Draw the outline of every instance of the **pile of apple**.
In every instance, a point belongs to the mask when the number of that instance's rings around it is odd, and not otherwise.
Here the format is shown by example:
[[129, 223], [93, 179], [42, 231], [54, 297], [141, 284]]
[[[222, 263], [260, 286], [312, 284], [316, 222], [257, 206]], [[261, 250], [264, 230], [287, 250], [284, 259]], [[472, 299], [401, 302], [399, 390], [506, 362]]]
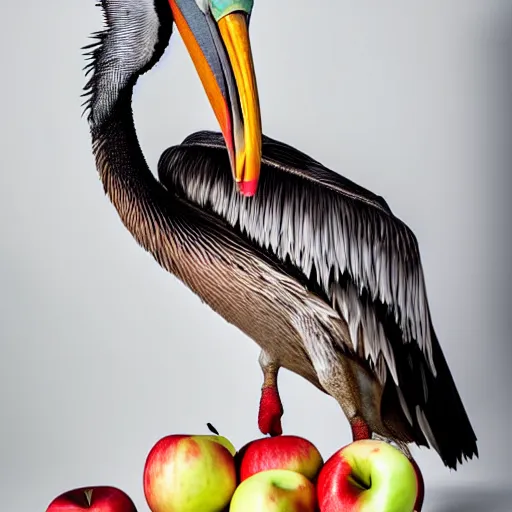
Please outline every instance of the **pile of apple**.
[[[214, 435], [169, 435], [159, 440], [150, 451], [145, 464], [143, 479], [145, 498], [152, 512], [317, 512], [412, 512], [421, 508], [418, 483], [414, 466], [402, 452], [385, 442], [373, 440], [356, 441], [338, 451], [325, 464], [317, 448], [305, 438], [286, 435], [262, 438], [250, 442], [237, 452], [229, 440], [215, 433]], [[134, 503], [123, 491], [113, 487], [91, 487], [69, 491], [56, 498], [48, 507], [47, 512], [76, 512], [86, 510], [90, 512], [137, 512]]]

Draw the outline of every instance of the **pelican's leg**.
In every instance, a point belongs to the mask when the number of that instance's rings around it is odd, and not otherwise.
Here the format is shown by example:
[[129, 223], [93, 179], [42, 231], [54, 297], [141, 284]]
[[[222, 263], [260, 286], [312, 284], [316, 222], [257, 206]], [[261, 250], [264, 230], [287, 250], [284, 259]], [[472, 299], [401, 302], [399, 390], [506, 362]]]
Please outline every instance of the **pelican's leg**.
[[262, 350], [259, 357], [259, 363], [263, 372], [264, 380], [262, 387], [258, 418], [258, 424], [260, 431], [264, 434], [269, 434], [272, 436], [277, 436], [282, 434], [281, 418], [283, 414], [283, 409], [278, 390], [277, 379], [278, 373], [280, 366], [278, 362], [272, 359], [266, 352]]
[[378, 409], [377, 404], [380, 404], [380, 395], [378, 387], [370, 375], [363, 371], [352, 361], [332, 351], [327, 344], [322, 345], [318, 343], [309, 353], [320, 383], [326, 391], [330, 395], [338, 402], [351, 426], [353, 441], [372, 439], [372, 429], [367, 419]]
[[356, 415], [349, 419], [352, 431], [353, 441], [363, 440], [372, 438], [372, 432], [370, 428], [366, 422], [360, 417]]

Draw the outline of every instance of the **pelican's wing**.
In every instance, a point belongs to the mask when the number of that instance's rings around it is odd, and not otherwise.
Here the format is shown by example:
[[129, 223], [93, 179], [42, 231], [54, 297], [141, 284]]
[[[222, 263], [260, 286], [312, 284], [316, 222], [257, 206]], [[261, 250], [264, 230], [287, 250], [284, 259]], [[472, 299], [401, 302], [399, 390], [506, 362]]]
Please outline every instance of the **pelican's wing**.
[[[367, 303], [377, 302], [386, 306], [401, 331], [403, 343], [416, 343], [422, 351], [431, 371], [436, 374], [432, 351], [430, 317], [417, 242], [409, 228], [394, 216], [384, 200], [320, 164], [292, 147], [265, 137], [263, 144], [263, 163], [258, 192], [254, 198], [242, 198], [233, 183], [221, 134], [209, 132], [199, 132], [188, 137], [183, 143], [164, 152], [159, 163], [159, 176], [162, 183], [202, 207], [212, 211], [265, 251], [273, 254], [282, 262], [288, 261], [304, 274], [314, 288], [319, 288], [338, 308], [353, 303], [352, 294], [357, 303], [367, 295]], [[380, 351], [388, 358], [388, 367], [396, 381], [396, 369], [387, 348], [378, 346], [378, 326], [372, 325], [372, 320], [364, 318], [365, 311], [342, 311], [351, 328], [353, 343], [358, 344], [357, 328], [361, 325], [368, 341], [364, 355], [377, 363]]]
[[302, 275], [309, 288], [323, 297], [344, 317], [349, 326], [354, 352], [368, 363], [384, 384], [392, 377], [396, 394], [405, 415], [421, 440], [427, 441], [442, 454], [446, 464], [453, 466], [461, 455], [457, 448], [449, 447], [455, 425], [468, 423], [467, 440], [462, 450], [466, 456], [476, 452], [474, 436], [432, 326], [417, 241], [411, 230], [393, 214], [384, 200], [329, 169], [292, 147], [264, 136], [261, 177], [257, 194], [251, 198], [241, 197], [233, 181], [223, 139], [220, 133], [198, 132], [188, 137], [181, 145], [170, 148], [162, 154], [159, 164], [159, 179], [166, 188], [220, 217], [232, 228], [269, 255]]

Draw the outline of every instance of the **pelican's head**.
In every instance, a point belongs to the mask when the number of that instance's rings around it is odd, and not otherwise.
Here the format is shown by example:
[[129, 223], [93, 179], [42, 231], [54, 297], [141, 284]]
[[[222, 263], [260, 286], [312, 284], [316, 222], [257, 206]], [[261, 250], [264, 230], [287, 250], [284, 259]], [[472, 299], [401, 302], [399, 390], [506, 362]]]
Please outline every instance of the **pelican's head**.
[[95, 41], [87, 46], [87, 55], [91, 61], [86, 67], [91, 76], [85, 88], [85, 94], [88, 98], [85, 103], [92, 134], [96, 137], [107, 129], [107, 124], [117, 117], [124, 102], [130, 100], [136, 80], [158, 62], [168, 44], [174, 22], [179, 30], [199, 75], [224, 135], [234, 177], [243, 195], [252, 196], [256, 192], [260, 169], [262, 137], [258, 94], [248, 33], [248, 25], [254, 0], [100, 0], [105, 15], [106, 29], [93, 35]]
[[262, 137], [259, 101], [248, 30], [249, 21], [253, 6], [253, 0], [169, 0], [175, 23], [190, 54], [221, 128], [229, 154], [232, 172], [242, 194], [252, 196], [256, 191], [260, 170]]

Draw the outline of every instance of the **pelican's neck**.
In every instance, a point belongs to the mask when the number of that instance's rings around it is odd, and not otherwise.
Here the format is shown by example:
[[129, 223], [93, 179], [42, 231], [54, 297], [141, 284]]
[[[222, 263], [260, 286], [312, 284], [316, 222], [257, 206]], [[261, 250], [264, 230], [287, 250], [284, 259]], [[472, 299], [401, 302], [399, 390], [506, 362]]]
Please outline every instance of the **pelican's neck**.
[[173, 212], [169, 203], [170, 199], [164, 188], [154, 177], [147, 164], [138, 141], [134, 124], [131, 103], [132, 90], [122, 92], [109, 118], [99, 127], [91, 130], [94, 154], [98, 171], [106, 193], [116, 209], [123, 223], [140, 245], [152, 254], [158, 262], [168, 270], [174, 272], [173, 256], [175, 249], [172, 220]]
[[114, 108], [104, 123], [96, 128], [92, 126], [91, 131], [93, 146], [93, 151], [96, 158], [97, 168], [107, 193], [114, 202], [115, 197], [113, 180], [119, 180], [124, 191], [139, 194], [143, 192], [149, 187], [161, 187], [149, 169], [138, 140], [134, 124], [131, 102], [132, 90], [124, 90], [119, 97]]

